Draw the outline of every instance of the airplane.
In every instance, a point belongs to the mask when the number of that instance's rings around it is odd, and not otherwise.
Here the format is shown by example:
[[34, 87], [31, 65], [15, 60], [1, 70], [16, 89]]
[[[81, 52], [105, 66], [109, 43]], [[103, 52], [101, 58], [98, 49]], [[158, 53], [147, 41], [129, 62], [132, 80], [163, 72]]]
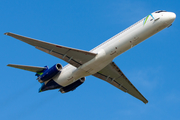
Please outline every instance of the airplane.
[[159, 10], [152, 13], [147, 16], [126, 29], [89, 51], [86, 51], [63, 46], [46, 42], [26, 37], [12, 33], [8, 32], [3, 34], [13, 37], [33, 46], [38, 49], [65, 61], [70, 64], [63, 67], [58, 63], [50, 68], [48, 66], [42, 67], [30, 66], [24, 65], [8, 64], [8, 66], [29, 71], [36, 73], [37, 79], [42, 85], [38, 92], [49, 90], [58, 89], [62, 93], [66, 93], [74, 90], [79, 86], [85, 81], [85, 77], [91, 75], [107, 82], [121, 90], [131, 95], [140, 100], [146, 104], [148, 101], [136, 88], [123, 73], [115, 63], [113, 62], [114, 58], [140, 43], [153, 35], [166, 28], [171, 26], [176, 17], [176, 14], [172, 12], [168, 12], [163, 10]]

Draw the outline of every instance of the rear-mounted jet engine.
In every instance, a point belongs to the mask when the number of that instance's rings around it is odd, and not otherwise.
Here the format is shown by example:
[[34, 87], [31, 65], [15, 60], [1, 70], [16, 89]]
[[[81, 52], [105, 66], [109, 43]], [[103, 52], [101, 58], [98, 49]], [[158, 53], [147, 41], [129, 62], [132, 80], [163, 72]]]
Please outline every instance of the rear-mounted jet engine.
[[83, 77], [81, 78], [75, 82], [65, 87], [62, 87], [59, 91], [62, 93], [67, 93], [67, 92], [75, 90], [75, 89], [83, 83], [84, 83], [85, 79], [85, 77]]
[[48, 68], [46, 65], [46, 69], [40, 72], [36, 73], [36, 76], [38, 76], [37, 80], [41, 83], [45, 82], [45, 81], [49, 80], [60, 72], [61, 72], [62, 66], [62, 65], [58, 63], [59, 64], [56, 64], [49, 69]]

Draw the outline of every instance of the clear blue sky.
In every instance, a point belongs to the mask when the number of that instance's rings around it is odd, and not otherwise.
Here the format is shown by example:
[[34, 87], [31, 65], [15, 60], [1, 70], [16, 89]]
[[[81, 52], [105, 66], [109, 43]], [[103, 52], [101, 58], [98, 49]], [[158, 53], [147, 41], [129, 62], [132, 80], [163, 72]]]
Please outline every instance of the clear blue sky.
[[[0, 30], [1, 48], [0, 46], [1, 56], [0, 62], [1, 70], [0, 103], [0, 120], [10, 120], [14, 119], [21, 120], [81, 120], [79, 119], [88, 120], [115, 120], [124, 119], [129, 120], [133, 119], [137, 120], [141, 119], [148, 120], [156, 119], [161, 120], [167, 119], [180, 120], [180, 81], [179, 77], [180, 73], [180, 49], [180, 24], [179, 19], [180, 13], [179, 0], [135, 0], [128, 0], [124, 1], [116, 0], [100, 0], [96, 1], [88, 0], [70, 0], [66, 1], [58, 0], [45, 0], [41, 1], [33, 0], [0, 0]], [[34, 38], [53, 43], [80, 49], [89, 51], [96, 46], [156, 10], [165, 10], [175, 12], [177, 17], [171, 28], [167, 28], [128, 51], [117, 57], [114, 61], [137, 88], [150, 102], [146, 105], [142, 102], [105, 82], [92, 76], [87, 77], [85, 83], [72, 92], [61, 94], [58, 90], [48, 91], [41, 93], [37, 93], [40, 85], [36, 80], [34, 73], [29, 72], [8, 67], [6, 65], [10, 63], [39, 66], [51, 66], [57, 63], [61, 63], [64, 67], [67, 63], [63, 61], [40, 51], [29, 45], [10, 37], [3, 35], [6, 32], [11, 32]]]

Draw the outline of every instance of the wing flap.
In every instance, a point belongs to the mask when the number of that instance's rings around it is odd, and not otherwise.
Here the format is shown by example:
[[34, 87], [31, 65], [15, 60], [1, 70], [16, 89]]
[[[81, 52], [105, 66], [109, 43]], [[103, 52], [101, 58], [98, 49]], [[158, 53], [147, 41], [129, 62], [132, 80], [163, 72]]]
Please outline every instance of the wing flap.
[[128, 79], [123, 73], [117, 66], [113, 61], [112, 63], [111, 63], [103, 69], [97, 73], [92, 76], [94, 76], [99, 78], [111, 84], [121, 90], [130, 94], [140, 100], [144, 102], [144, 103], [148, 103], [147, 99], [140, 93]]
[[26, 37], [12, 33], [8, 33], [10, 32], [4, 34], [12, 37], [13, 37], [22, 41], [35, 47], [40, 50], [52, 55], [61, 59], [67, 62], [76, 67], [80, 67], [79, 66], [94, 58], [97, 54], [90, 52], [82, 50], [71, 48], [50, 43], [34, 39]]
[[40, 72], [44, 70], [45, 69], [47, 68], [43, 67], [39, 67], [33, 66], [19, 65], [13, 64], [8, 64], [7, 66], [16, 68], [29, 71], [34, 72]]
[[71, 63], [70, 64], [76, 67], [78, 67], [83, 64], [82, 63], [80, 60], [78, 63], [76, 59], [75, 61], [72, 54], [71, 56], [71, 58], [69, 54], [67, 55], [63, 54], [53, 51], [50, 52], [50, 50], [44, 48], [38, 47], [36, 47], [36, 48], [49, 54], [61, 59], [67, 62], [67, 63]]

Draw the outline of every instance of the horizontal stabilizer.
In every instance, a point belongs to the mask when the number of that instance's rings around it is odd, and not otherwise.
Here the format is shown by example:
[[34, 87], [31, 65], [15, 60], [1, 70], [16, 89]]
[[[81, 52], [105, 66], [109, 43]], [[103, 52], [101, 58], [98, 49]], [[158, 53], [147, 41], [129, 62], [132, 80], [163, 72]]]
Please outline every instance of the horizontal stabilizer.
[[40, 72], [44, 70], [45, 69], [47, 68], [45, 67], [40, 67], [32, 66], [18, 65], [12, 64], [8, 64], [7, 66], [16, 68], [25, 70], [33, 72]]

